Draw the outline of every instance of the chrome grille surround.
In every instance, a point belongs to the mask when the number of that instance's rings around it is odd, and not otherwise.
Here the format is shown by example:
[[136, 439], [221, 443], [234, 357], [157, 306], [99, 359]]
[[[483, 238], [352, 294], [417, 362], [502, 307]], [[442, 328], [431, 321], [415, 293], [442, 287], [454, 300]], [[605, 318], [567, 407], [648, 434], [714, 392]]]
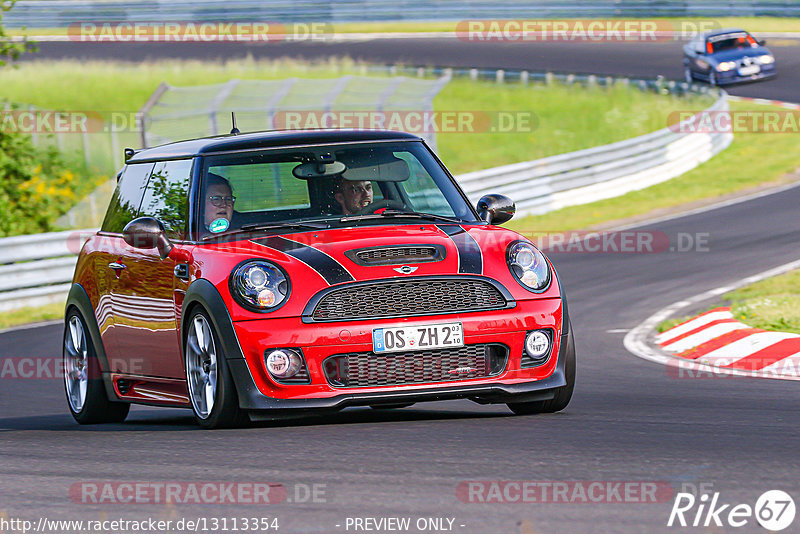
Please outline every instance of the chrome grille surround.
[[481, 277], [460, 275], [443, 277], [423, 277], [362, 282], [332, 287], [318, 294], [309, 302], [303, 315], [304, 322], [325, 322], [457, 313], [505, 309], [515, 306], [515, 302], [507, 290], [492, 280]]

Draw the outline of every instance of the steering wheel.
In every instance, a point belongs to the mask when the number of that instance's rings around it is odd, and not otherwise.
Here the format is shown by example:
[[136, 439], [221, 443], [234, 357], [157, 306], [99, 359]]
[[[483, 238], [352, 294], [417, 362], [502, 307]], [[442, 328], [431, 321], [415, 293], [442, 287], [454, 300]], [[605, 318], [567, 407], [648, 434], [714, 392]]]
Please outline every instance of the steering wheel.
[[372, 214], [382, 209], [389, 209], [402, 210], [407, 207], [402, 201], [387, 199], [381, 199], [373, 202], [364, 207], [357, 212], [358, 215]]

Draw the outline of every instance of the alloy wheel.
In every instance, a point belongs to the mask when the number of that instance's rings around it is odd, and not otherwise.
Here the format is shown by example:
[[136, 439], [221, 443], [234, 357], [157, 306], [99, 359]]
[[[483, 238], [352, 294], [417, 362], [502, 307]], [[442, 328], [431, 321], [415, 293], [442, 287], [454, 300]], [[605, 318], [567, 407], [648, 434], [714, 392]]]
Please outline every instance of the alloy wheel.
[[67, 396], [71, 409], [76, 413], [80, 413], [86, 401], [88, 382], [88, 354], [86, 337], [82, 322], [78, 317], [73, 315], [68, 322], [64, 342], [64, 377]]
[[217, 357], [216, 348], [210, 325], [203, 315], [198, 314], [194, 317], [187, 336], [186, 353], [186, 370], [189, 393], [195, 412], [200, 419], [208, 419], [214, 407], [216, 393], [217, 379]]

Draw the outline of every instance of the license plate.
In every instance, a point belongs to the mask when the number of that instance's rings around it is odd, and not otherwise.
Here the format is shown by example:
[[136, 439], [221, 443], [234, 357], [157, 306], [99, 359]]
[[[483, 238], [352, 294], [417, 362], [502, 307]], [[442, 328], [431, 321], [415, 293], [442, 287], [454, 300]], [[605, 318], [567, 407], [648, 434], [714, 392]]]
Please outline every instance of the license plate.
[[755, 74], [760, 72], [760, 66], [756, 65], [751, 65], [749, 66], [745, 66], [738, 69], [739, 75], [745, 76]]
[[463, 328], [461, 323], [447, 323], [443, 324], [408, 326], [373, 329], [373, 352], [380, 353], [414, 351], [463, 346]]

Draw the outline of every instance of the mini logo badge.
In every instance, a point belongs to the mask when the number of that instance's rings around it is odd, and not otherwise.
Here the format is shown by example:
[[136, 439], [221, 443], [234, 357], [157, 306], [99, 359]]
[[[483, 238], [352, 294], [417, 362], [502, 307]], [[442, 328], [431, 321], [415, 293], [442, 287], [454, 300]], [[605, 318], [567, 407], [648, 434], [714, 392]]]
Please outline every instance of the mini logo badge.
[[474, 371], [476, 371], [476, 369], [471, 367], [458, 367], [460, 368], [453, 369], [448, 371], [449, 374], [465, 374], [470, 373]]
[[410, 274], [414, 272], [419, 268], [417, 267], [412, 267], [407, 265], [403, 265], [403, 266], [392, 269], [401, 274]]

